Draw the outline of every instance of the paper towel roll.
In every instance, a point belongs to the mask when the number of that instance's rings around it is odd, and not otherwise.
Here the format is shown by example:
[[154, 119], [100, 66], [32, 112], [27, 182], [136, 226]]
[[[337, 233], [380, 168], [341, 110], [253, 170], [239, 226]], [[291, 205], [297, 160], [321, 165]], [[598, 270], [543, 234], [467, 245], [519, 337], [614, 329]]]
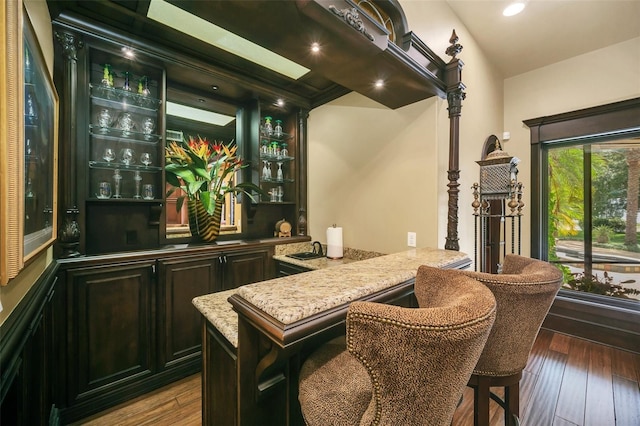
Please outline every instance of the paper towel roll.
[[331, 259], [339, 259], [343, 258], [343, 241], [342, 228], [334, 226], [327, 228], [327, 252], [326, 256]]

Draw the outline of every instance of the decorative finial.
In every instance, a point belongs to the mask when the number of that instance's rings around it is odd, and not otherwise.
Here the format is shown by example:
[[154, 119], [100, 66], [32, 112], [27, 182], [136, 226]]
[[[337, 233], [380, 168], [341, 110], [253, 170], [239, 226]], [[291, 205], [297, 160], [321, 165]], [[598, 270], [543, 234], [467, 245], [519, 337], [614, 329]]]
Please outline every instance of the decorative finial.
[[452, 61], [456, 59], [456, 55], [460, 53], [462, 51], [463, 47], [463, 46], [457, 43], [459, 39], [454, 29], [452, 33], [452, 35], [449, 41], [452, 44], [446, 50], [447, 55], [452, 57]]

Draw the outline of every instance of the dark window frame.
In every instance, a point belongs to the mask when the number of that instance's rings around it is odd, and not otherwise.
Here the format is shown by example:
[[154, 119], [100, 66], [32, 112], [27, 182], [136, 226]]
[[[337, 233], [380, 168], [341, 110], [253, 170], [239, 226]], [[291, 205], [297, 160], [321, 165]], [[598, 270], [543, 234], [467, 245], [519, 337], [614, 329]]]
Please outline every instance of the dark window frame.
[[[640, 97], [627, 100], [570, 112], [536, 118], [522, 121], [530, 128], [531, 156], [531, 256], [545, 260], [548, 252], [547, 230], [548, 226], [546, 195], [548, 187], [545, 177], [548, 167], [547, 152], [549, 148], [561, 144], [565, 145], [589, 143], [620, 138], [640, 136]], [[560, 290], [561, 295], [568, 298], [629, 309], [637, 309], [637, 301], [633, 301], [592, 294], [564, 290]]]

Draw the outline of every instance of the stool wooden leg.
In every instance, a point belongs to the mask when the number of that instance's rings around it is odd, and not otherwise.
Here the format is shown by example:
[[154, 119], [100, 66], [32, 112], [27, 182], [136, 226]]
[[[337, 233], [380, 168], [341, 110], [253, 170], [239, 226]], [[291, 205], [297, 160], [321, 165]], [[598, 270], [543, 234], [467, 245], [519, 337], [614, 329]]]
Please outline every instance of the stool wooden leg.
[[519, 417], [519, 382], [505, 387], [504, 391], [505, 393], [504, 402], [505, 400], [505, 426], [516, 426], [516, 421]]
[[489, 416], [490, 392], [489, 379], [479, 376], [477, 379], [477, 384], [474, 388], [474, 426], [489, 426]]

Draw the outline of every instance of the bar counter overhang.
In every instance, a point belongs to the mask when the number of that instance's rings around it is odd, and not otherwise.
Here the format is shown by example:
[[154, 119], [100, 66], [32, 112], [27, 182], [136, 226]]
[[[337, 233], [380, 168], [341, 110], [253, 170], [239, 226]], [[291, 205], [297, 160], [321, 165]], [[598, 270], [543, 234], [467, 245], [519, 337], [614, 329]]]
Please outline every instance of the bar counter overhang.
[[346, 313], [350, 303], [357, 299], [415, 307], [413, 288], [417, 270], [420, 265], [448, 268], [465, 269], [471, 262], [465, 254], [457, 251], [428, 248], [420, 248], [248, 285], [232, 290], [197, 297], [192, 301], [203, 317], [203, 334], [202, 405], [204, 425], [304, 425], [297, 398], [299, 368], [310, 352], [331, 338], [344, 334]]

